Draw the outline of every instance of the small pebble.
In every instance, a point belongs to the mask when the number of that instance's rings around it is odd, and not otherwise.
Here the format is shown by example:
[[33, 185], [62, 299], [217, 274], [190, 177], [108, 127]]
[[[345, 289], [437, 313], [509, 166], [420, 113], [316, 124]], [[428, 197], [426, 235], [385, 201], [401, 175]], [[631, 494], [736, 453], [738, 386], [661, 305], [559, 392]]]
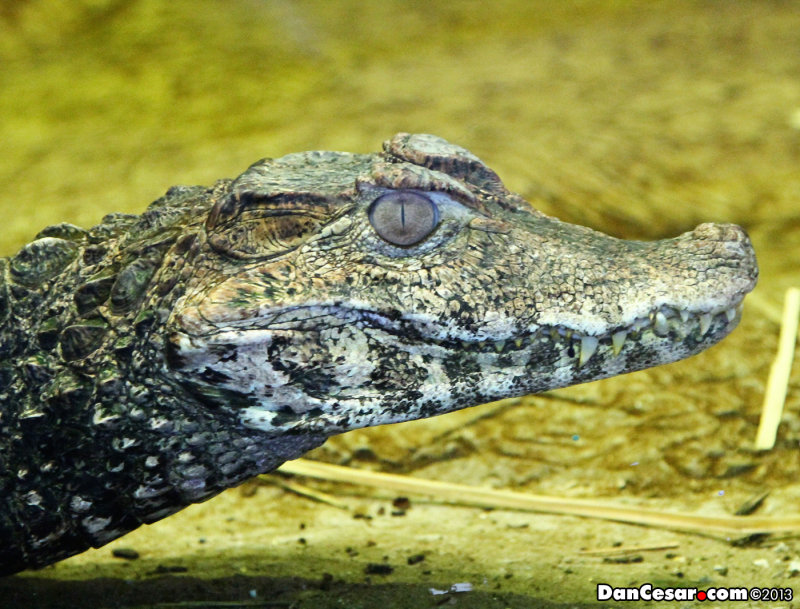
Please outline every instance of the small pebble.
[[392, 503], [393, 507], [399, 510], [407, 510], [411, 507], [411, 503], [408, 497], [403, 496], [399, 496], [394, 499]]
[[769, 567], [769, 561], [765, 559], [761, 558], [763, 559], [758, 559], [753, 561], [753, 565], [760, 567], [765, 568]]
[[408, 557], [407, 559], [407, 563], [408, 565], [412, 565], [417, 564], [425, 560], [425, 555], [421, 553], [419, 553]]
[[788, 564], [787, 575], [790, 577], [795, 577], [800, 574], [800, 560], [793, 560]]
[[713, 570], [722, 576], [726, 576], [728, 573], [728, 567], [724, 565], [714, 565]]
[[118, 548], [113, 550], [112, 549], [112, 554], [115, 558], [119, 558], [127, 560], [135, 560], [140, 557], [139, 553], [135, 550], [131, 548]]
[[391, 565], [379, 563], [368, 563], [365, 569], [365, 574], [372, 575], [388, 575], [393, 573], [394, 569]]
[[628, 555], [626, 556], [604, 557], [603, 560], [604, 563], [617, 564], [625, 564], [640, 563], [644, 560], [642, 555]]

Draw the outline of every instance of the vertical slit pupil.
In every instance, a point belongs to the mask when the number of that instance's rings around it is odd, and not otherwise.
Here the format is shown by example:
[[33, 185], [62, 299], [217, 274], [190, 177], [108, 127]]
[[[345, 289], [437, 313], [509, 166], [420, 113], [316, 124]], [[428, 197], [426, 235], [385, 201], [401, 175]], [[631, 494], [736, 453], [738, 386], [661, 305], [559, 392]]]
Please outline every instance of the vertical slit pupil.
[[439, 222], [439, 210], [434, 202], [423, 194], [413, 191], [393, 191], [382, 196], [373, 201], [368, 211], [369, 221], [379, 236], [390, 243], [403, 247], [407, 247], [420, 242], [435, 230]]

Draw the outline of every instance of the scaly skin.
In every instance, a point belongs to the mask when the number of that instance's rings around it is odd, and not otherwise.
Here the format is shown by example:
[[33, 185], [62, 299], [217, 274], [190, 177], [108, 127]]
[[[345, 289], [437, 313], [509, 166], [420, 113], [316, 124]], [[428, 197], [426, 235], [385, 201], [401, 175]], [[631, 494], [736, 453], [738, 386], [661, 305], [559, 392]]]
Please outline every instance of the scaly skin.
[[598, 379], [688, 357], [717, 342], [737, 325], [744, 295], [754, 287], [758, 269], [745, 231], [733, 225], [704, 224], [677, 238], [649, 243], [619, 240], [545, 216], [505, 188], [495, 174], [470, 152], [432, 136], [398, 134], [376, 155], [312, 151], [256, 163], [236, 180], [222, 180], [213, 187], [175, 187], [140, 216], [112, 215], [88, 232], [68, 224], [49, 227], [11, 259], [0, 259], [0, 575], [42, 566], [104, 543], [296, 457], [344, 430], [429, 416], [485, 402]]

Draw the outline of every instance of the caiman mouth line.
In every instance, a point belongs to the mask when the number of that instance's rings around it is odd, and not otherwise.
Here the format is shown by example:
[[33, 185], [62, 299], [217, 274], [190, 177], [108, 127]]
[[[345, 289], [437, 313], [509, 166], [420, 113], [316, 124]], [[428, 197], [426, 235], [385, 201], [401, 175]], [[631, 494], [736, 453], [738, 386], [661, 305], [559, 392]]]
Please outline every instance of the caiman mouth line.
[[563, 341], [571, 357], [578, 357], [580, 367], [585, 364], [595, 353], [600, 345], [610, 346], [614, 356], [618, 356], [628, 340], [638, 340], [643, 332], [649, 331], [659, 338], [671, 338], [675, 341], [682, 340], [691, 335], [699, 342], [705, 338], [714, 324], [714, 320], [718, 319], [726, 326], [733, 324], [743, 311], [741, 299], [737, 304], [720, 312], [710, 312], [696, 313], [667, 306], [662, 306], [645, 317], [638, 318], [630, 325], [621, 327], [602, 335], [587, 335], [565, 326], [543, 326], [532, 332], [513, 339], [476, 341], [427, 339], [429, 343], [437, 344], [452, 350], [460, 349], [475, 352], [504, 354], [510, 352], [523, 350], [538, 342], [552, 343]]
[[[676, 342], [692, 336], [698, 343], [707, 337], [716, 320], [720, 321], [720, 328], [729, 327], [741, 315], [743, 297], [739, 299], [727, 309], [697, 312], [664, 305], [653, 310], [646, 316], [637, 318], [630, 324], [616, 327], [601, 335], [586, 334], [565, 325], [543, 325], [525, 334], [500, 340], [471, 340], [447, 338], [441, 339], [427, 335], [411, 320], [394, 320], [384, 314], [351, 308], [344, 309], [327, 306], [301, 307], [291, 313], [305, 312], [305, 316], [288, 317], [285, 312], [261, 327], [265, 330], [303, 330], [308, 321], [315, 320], [325, 327], [331, 328], [353, 322], [390, 334], [412, 344], [436, 345], [452, 351], [466, 351], [472, 353], [492, 353], [500, 355], [526, 349], [537, 343], [562, 343], [571, 357], [578, 357], [579, 366], [585, 365], [601, 345], [609, 346], [616, 358], [630, 340], [638, 341], [643, 332], [650, 332], [658, 338], [669, 338]], [[322, 321], [326, 316], [340, 320], [341, 324], [326, 324]]]

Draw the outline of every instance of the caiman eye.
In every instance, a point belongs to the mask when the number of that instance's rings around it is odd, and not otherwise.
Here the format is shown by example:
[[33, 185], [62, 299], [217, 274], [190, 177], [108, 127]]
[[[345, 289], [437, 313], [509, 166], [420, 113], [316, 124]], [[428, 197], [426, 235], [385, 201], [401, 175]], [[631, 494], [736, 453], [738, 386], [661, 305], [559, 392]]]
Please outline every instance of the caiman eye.
[[304, 243], [331, 219], [324, 205], [314, 205], [299, 201], [297, 197], [285, 200], [275, 198], [262, 200], [256, 197], [243, 197], [240, 201], [232, 199], [216, 206], [210, 214], [206, 224], [210, 244], [218, 251], [240, 259], [265, 259], [285, 254], [295, 249]]
[[408, 191], [398, 191], [388, 193], [376, 199], [369, 208], [368, 215], [371, 224], [381, 238], [397, 246], [406, 247], [419, 243], [431, 234], [437, 226], [439, 221], [439, 211], [435, 203], [424, 195]]

